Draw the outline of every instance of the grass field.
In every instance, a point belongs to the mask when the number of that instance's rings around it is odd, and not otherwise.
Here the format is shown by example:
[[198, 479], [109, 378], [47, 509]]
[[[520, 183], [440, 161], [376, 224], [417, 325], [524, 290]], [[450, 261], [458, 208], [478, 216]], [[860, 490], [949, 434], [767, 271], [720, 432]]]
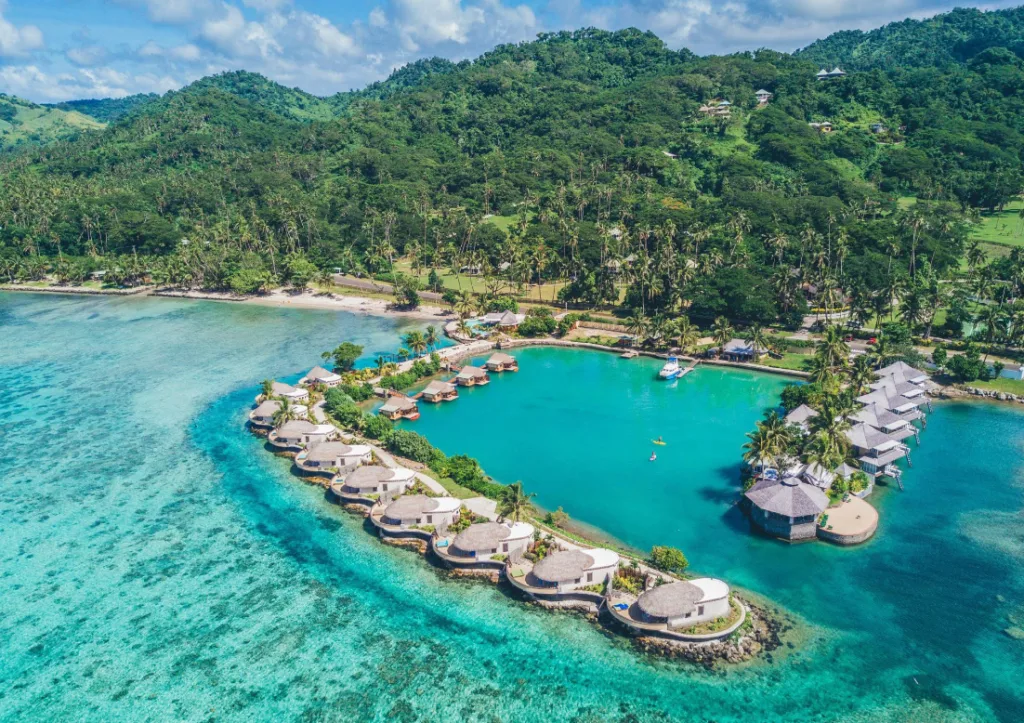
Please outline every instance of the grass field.
[[990, 244], [1013, 247], [1024, 247], [1024, 220], [1020, 215], [1024, 207], [1024, 201], [1018, 200], [1007, 205], [1003, 211], [989, 214], [983, 214], [980, 222], [972, 229], [971, 237], [985, 244]]
[[1024, 381], [1005, 378], [1000, 378], [988, 381], [980, 381], [970, 382], [968, 386], [991, 391], [995, 391], [1018, 395], [1024, 395]]
[[780, 360], [769, 356], [765, 356], [760, 359], [758, 363], [767, 366], [784, 369], [799, 371], [805, 371], [805, 363], [813, 357], [813, 353], [800, 353], [786, 352]]
[[0, 120], [0, 148], [17, 146], [24, 143], [43, 142], [65, 137], [82, 130], [99, 130], [105, 128], [105, 124], [76, 111], [68, 111], [40, 106], [28, 106], [15, 102], [16, 113], [11, 122]]

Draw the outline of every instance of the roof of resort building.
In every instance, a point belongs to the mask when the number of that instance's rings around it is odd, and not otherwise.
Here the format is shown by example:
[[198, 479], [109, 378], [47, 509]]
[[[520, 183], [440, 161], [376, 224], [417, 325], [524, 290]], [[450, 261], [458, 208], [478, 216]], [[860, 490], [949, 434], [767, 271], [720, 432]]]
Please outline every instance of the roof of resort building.
[[770, 92], [764, 89], [760, 89], [755, 92], [755, 95], [766, 95], [764, 94], [770, 95]]
[[804, 481], [817, 487], [827, 490], [835, 479], [835, 473], [827, 469], [816, 463], [805, 465], [802, 474]]
[[388, 398], [382, 406], [380, 410], [387, 412], [398, 412], [411, 410], [417, 407], [416, 401], [408, 397], [399, 395], [395, 395]]
[[[459, 500], [449, 497], [430, 497], [420, 494], [400, 497], [387, 506], [384, 513], [388, 517], [401, 519], [416, 516], [427, 513], [437, 513], [452, 512], [458, 510], [461, 504]], [[346, 485], [349, 484], [346, 478]]]
[[308, 380], [335, 381], [341, 378], [338, 374], [331, 372], [320, 366], [316, 366], [307, 373], [306, 378]]
[[342, 442], [332, 441], [324, 441], [312, 446], [305, 456], [306, 461], [324, 462], [336, 460], [341, 457], [360, 454], [364, 450], [368, 453], [369, 447], [352, 447]]
[[586, 570], [593, 568], [595, 564], [594, 558], [580, 550], [567, 550], [550, 553], [533, 567], [533, 575], [539, 579], [548, 582], [557, 583], [574, 581], [581, 578]]
[[765, 349], [762, 347], [755, 348], [743, 340], [738, 338], [734, 338], [727, 342], [723, 348], [723, 353], [745, 354], [764, 353]]
[[497, 364], [510, 364], [516, 362], [515, 358], [507, 354], [500, 352], [496, 352], [491, 355], [487, 361], [488, 364], [492, 363]]
[[452, 543], [453, 547], [469, 552], [477, 552], [491, 550], [498, 548], [502, 541], [510, 539], [520, 540], [533, 536], [534, 527], [526, 523], [512, 523], [485, 522], [471, 525], [456, 536]]
[[517, 326], [522, 320], [518, 315], [511, 311], [505, 311], [497, 321], [499, 326]]
[[345, 486], [356, 489], [371, 488], [382, 482], [411, 480], [415, 477], [415, 472], [404, 467], [390, 468], [374, 465], [360, 466], [345, 476], [344, 481]]
[[702, 589], [704, 596], [700, 602], [706, 602], [725, 598], [729, 595], [730, 589], [727, 583], [719, 579], [715, 578], [704, 577], [690, 580], [690, 583]]
[[850, 416], [852, 420], [870, 425], [879, 429], [894, 428], [905, 426], [908, 422], [890, 411], [884, 406], [875, 402], [867, 404], [857, 412]]
[[922, 381], [927, 380], [928, 374], [911, 366], [902, 361], [897, 361], [880, 369], [875, 372], [876, 376], [880, 378], [900, 374], [909, 382]]
[[835, 470], [835, 474], [845, 479], [848, 479], [861, 470], [844, 462]]
[[672, 618], [681, 617], [696, 610], [696, 603], [704, 599], [704, 592], [701, 588], [687, 581], [681, 581], [672, 583], [660, 585], [640, 594], [637, 600], [637, 607], [648, 616], [660, 618]]
[[480, 320], [485, 324], [497, 324], [502, 317], [504, 312], [489, 312], [484, 315]]
[[822, 512], [828, 505], [828, 498], [821, 489], [793, 478], [776, 480], [762, 479], [746, 492], [745, 496], [760, 509], [788, 517], [800, 517], [812, 515]]
[[466, 379], [473, 378], [482, 378], [488, 375], [487, 374], [486, 370], [478, 367], [466, 365], [460, 370], [458, 377]]
[[894, 447], [898, 444], [898, 440], [896, 440], [884, 432], [868, 424], [862, 422], [853, 426], [848, 430], [845, 433], [850, 442], [856, 447], [863, 449], [878, 449], [882, 450]]
[[423, 393], [426, 394], [434, 394], [449, 393], [456, 390], [455, 384], [448, 382], [436, 380], [431, 382], [424, 388]]
[[300, 434], [316, 433], [319, 427], [324, 425], [316, 425], [307, 420], [290, 420], [286, 422], [277, 430], [279, 435]]
[[818, 412], [806, 404], [801, 404], [784, 417], [784, 421], [789, 424], [803, 424], [812, 418], [818, 416]]
[[261, 403], [253, 410], [253, 414], [257, 416], [271, 416], [275, 413], [280, 410], [281, 406], [280, 402], [276, 400], [266, 400]]
[[305, 393], [305, 390], [301, 390], [293, 386], [283, 383], [274, 381], [272, 384], [272, 394], [278, 396], [284, 396], [297, 393]]

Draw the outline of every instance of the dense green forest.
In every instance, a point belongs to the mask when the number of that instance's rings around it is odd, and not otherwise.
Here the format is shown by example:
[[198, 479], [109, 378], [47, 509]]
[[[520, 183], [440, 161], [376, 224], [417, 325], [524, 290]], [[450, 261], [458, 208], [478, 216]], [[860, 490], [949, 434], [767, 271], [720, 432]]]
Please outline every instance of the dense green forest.
[[[710, 58], [670, 49], [650, 32], [586, 30], [545, 34], [533, 42], [498, 47], [473, 62], [421, 61], [362, 91], [322, 99], [245, 72], [206, 78], [181, 91], [100, 110], [113, 120], [106, 130], [0, 157], [0, 275], [36, 279], [49, 271], [70, 282], [99, 267], [124, 284], [149, 276], [162, 283], [253, 292], [286, 281], [305, 283], [319, 268], [392, 276], [399, 258], [411, 259], [414, 269], [477, 270], [511, 288], [560, 280], [560, 301], [596, 306], [617, 305], [649, 314], [685, 312], [702, 326], [721, 316], [737, 324], [794, 324], [809, 305], [900, 311], [929, 326], [954, 289], [941, 279], [970, 278], [956, 288], [958, 312], [945, 315], [956, 333], [980, 298], [1011, 304], [1021, 294], [1021, 252], [990, 260], [967, 241], [973, 214], [1002, 208], [1021, 194], [1024, 151], [1024, 13], [1020, 10], [985, 13], [961, 10], [926, 22], [906, 21], [869, 33], [840, 33], [793, 55], [764, 50]], [[848, 69], [844, 78], [815, 79], [825, 61]], [[755, 90], [773, 94], [759, 106]]]

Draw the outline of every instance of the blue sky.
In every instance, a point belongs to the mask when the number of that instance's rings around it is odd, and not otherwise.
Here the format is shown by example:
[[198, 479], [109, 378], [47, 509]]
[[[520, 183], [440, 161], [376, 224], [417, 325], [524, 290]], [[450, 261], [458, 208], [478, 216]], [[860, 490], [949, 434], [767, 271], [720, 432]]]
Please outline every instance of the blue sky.
[[[454, 59], [473, 58], [496, 44], [531, 39], [539, 32], [587, 26], [615, 29], [632, 26], [655, 32], [673, 48], [686, 47], [703, 54], [769, 47], [788, 52], [839, 29], [873, 27], [908, 17], [924, 17], [964, 4], [938, 0], [625, 0], [346, 0], [335, 2], [324, 0], [0, 0], [0, 91], [43, 102], [92, 97], [116, 97], [139, 92], [165, 92], [212, 73], [241, 68], [262, 73], [279, 82], [323, 95], [359, 87], [387, 76], [393, 69], [415, 59], [437, 55]], [[1018, 4], [1020, 0], [976, 6], [990, 9]]]

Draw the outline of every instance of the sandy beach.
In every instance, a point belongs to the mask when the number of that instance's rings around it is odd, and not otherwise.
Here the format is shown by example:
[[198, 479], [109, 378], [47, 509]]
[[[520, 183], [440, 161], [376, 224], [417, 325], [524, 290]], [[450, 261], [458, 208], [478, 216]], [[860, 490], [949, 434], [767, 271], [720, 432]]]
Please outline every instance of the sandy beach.
[[283, 289], [276, 289], [265, 295], [257, 296], [244, 296], [223, 292], [209, 292], [190, 290], [144, 288], [135, 290], [96, 289], [79, 287], [8, 285], [0, 286], [0, 291], [8, 291], [90, 295], [149, 296], [227, 302], [291, 308], [318, 309], [423, 320], [444, 323], [454, 318], [453, 313], [438, 306], [424, 305], [414, 310], [402, 310], [394, 308], [392, 302], [385, 299], [309, 291], [296, 293]]

